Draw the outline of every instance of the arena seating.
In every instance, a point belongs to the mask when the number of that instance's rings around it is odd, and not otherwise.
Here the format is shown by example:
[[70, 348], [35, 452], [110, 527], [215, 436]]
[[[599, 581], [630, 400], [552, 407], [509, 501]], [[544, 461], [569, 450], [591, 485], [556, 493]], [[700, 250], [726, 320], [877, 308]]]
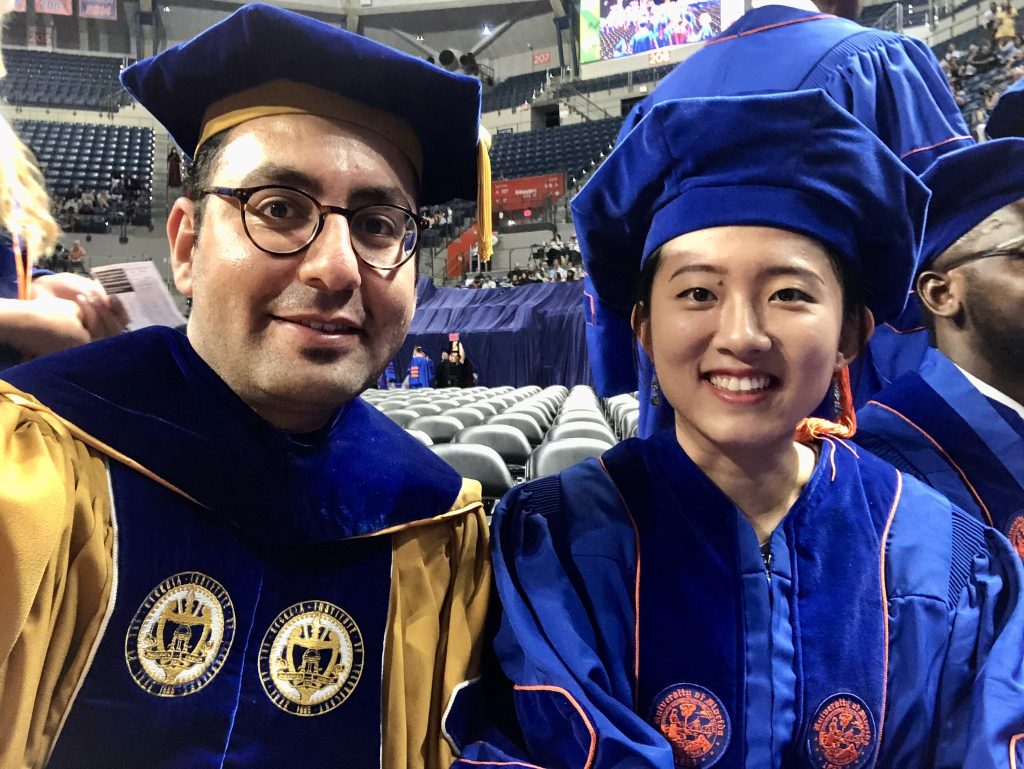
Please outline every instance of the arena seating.
[[579, 123], [530, 132], [496, 135], [491, 154], [492, 171], [495, 179], [505, 178], [510, 179], [548, 173], [565, 172], [568, 178], [579, 177], [583, 170], [597, 164], [613, 143], [622, 123], [621, 116], [606, 119]]
[[115, 111], [132, 100], [117, 81], [120, 70], [130, 61], [120, 58], [86, 56], [56, 52], [4, 48], [2, 54], [9, 73], [0, 86], [0, 94], [8, 103], [20, 106], [37, 106], [68, 109], [88, 109], [104, 111]]
[[[619, 440], [636, 435], [639, 405], [635, 396], [627, 394], [599, 400], [590, 387], [580, 385], [569, 390], [563, 386], [474, 388], [367, 390], [362, 397], [438, 454], [465, 477], [481, 480], [488, 507], [517, 482], [555, 473], [590, 456], [598, 456]], [[420, 414], [424, 407], [435, 407], [440, 413]]]
[[483, 95], [482, 112], [486, 113], [506, 109], [513, 109], [531, 101], [532, 97], [545, 85], [549, 74], [556, 77], [559, 72], [556, 68], [551, 70], [541, 70], [509, 77], [497, 84], [493, 90]]
[[150, 187], [152, 179], [154, 136], [151, 128], [25, 120], [14, 120], [13, 128], [36, 155], [51, 191], [61, 195], [65, 194], [76, 184], [83, 189], [108, 189], [112, 177], [126, 172], [134, 176], [145, 186]]

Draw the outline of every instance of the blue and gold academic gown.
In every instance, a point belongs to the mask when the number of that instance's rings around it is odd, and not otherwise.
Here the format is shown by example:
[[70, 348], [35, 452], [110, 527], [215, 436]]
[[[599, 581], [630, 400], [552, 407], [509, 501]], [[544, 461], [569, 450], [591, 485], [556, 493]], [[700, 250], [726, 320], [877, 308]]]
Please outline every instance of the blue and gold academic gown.
[[296, 436], [276, 430], [250, 410], [196, 354], [183, 335], [166, 329], [147, 329], [10, 369], [0, 394], [0, 767], [358, 767], [442, 767], [453, 759], [438, 726], [452, 690], [477, 672], [476, 638], [483, 626], [490, 576], [478, 490], [359, 398], [344, 406], [324, 429]]
[[1024, 559], [1024, 419], [1010, 407], [984, 396], [957, 366], [935, 348], [928, 349], [918, 370], [905, 374], [876, 395], [858, 413], [857, 442], [905, 472], [914, 475], [949, 498], [953, 503], [1006, 534]]
[[811, 478], [763, 553], [753, 529], [735, 506], [681, 450], [671, 430], [625, 442], [596, 459], [513, 490], [498, 507], [492, 527], [494, 570], [502, 611], [493, 646], [507, 680], [518, 726], [497, 730], [494, 717], [475, 722], [474, 686], [460, 693], [445, 725], [463, 747], [460, 766], [535, 766], [553, 769], [712, 767], [719, 769], [1008, 768], [1024, 737], [1024, 609], [1020, 593], [1024, 570], [1006, 540], [915, 480], [846, 442], [826, 440]]

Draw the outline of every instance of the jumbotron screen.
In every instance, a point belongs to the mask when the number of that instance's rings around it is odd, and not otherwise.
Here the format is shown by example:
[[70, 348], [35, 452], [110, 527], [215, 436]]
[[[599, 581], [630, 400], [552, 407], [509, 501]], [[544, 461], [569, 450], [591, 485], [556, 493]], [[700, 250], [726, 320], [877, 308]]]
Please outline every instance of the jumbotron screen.
[[581, 64], [646, 53], [657, 49], [709, 40], [721, 32], [721, 0], [700, 0], [696, 2], [681, 0], [667, 0], [661, 3], [650, 0], [581, 0]]

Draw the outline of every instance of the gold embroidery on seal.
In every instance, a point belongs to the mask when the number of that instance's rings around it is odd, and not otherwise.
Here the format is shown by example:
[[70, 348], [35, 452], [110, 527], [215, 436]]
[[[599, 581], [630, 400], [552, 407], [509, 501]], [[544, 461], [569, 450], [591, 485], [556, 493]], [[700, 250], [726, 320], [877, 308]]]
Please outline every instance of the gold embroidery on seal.
[[198, 572], [183, 572], [167, 578], [151, 591], [135, 615], [127, 631], [125, 642], [126, 663], [133, 678], [140, 687], [152, 694], [164, 697], [181, 697], [194, 693], [209, 683], [221, 668], [232, 643], [235, 625], [233, 605], [227, 592], [216, 580]]
[[305, 601], [288, 608], [277, 617], [265, 635], [259, 654], [259, 673], [265, 692], [274, 704], [289, 713], [300, 716], [316, 716], [326, 713], [342, 704], [351, 694], [358, 683], [364, 665], [364, 650], [361, 632], [352, 618], [339, 607], [324, 601]]

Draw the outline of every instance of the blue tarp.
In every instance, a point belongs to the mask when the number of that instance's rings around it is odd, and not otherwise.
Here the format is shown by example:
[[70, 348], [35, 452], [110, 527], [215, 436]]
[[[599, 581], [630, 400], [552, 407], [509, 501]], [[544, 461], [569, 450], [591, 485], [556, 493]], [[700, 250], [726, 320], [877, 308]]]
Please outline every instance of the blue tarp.
[[584, 282], [536, 284], [511, 288], [475, 289], [436, 288], [429, 278], [420, 278], [417, 287], [417, 307], [408, 337], [399, 354], [396, 368], [401, 378], [406, 374], [414, 345], [420, 345], [437, 364], [441, 352], [449, 347], [449, 334], [457, 332], [478, 377], [478, 384], [489, 386], [561, 385], [592, 384], [587, 355], [582, 302]]

